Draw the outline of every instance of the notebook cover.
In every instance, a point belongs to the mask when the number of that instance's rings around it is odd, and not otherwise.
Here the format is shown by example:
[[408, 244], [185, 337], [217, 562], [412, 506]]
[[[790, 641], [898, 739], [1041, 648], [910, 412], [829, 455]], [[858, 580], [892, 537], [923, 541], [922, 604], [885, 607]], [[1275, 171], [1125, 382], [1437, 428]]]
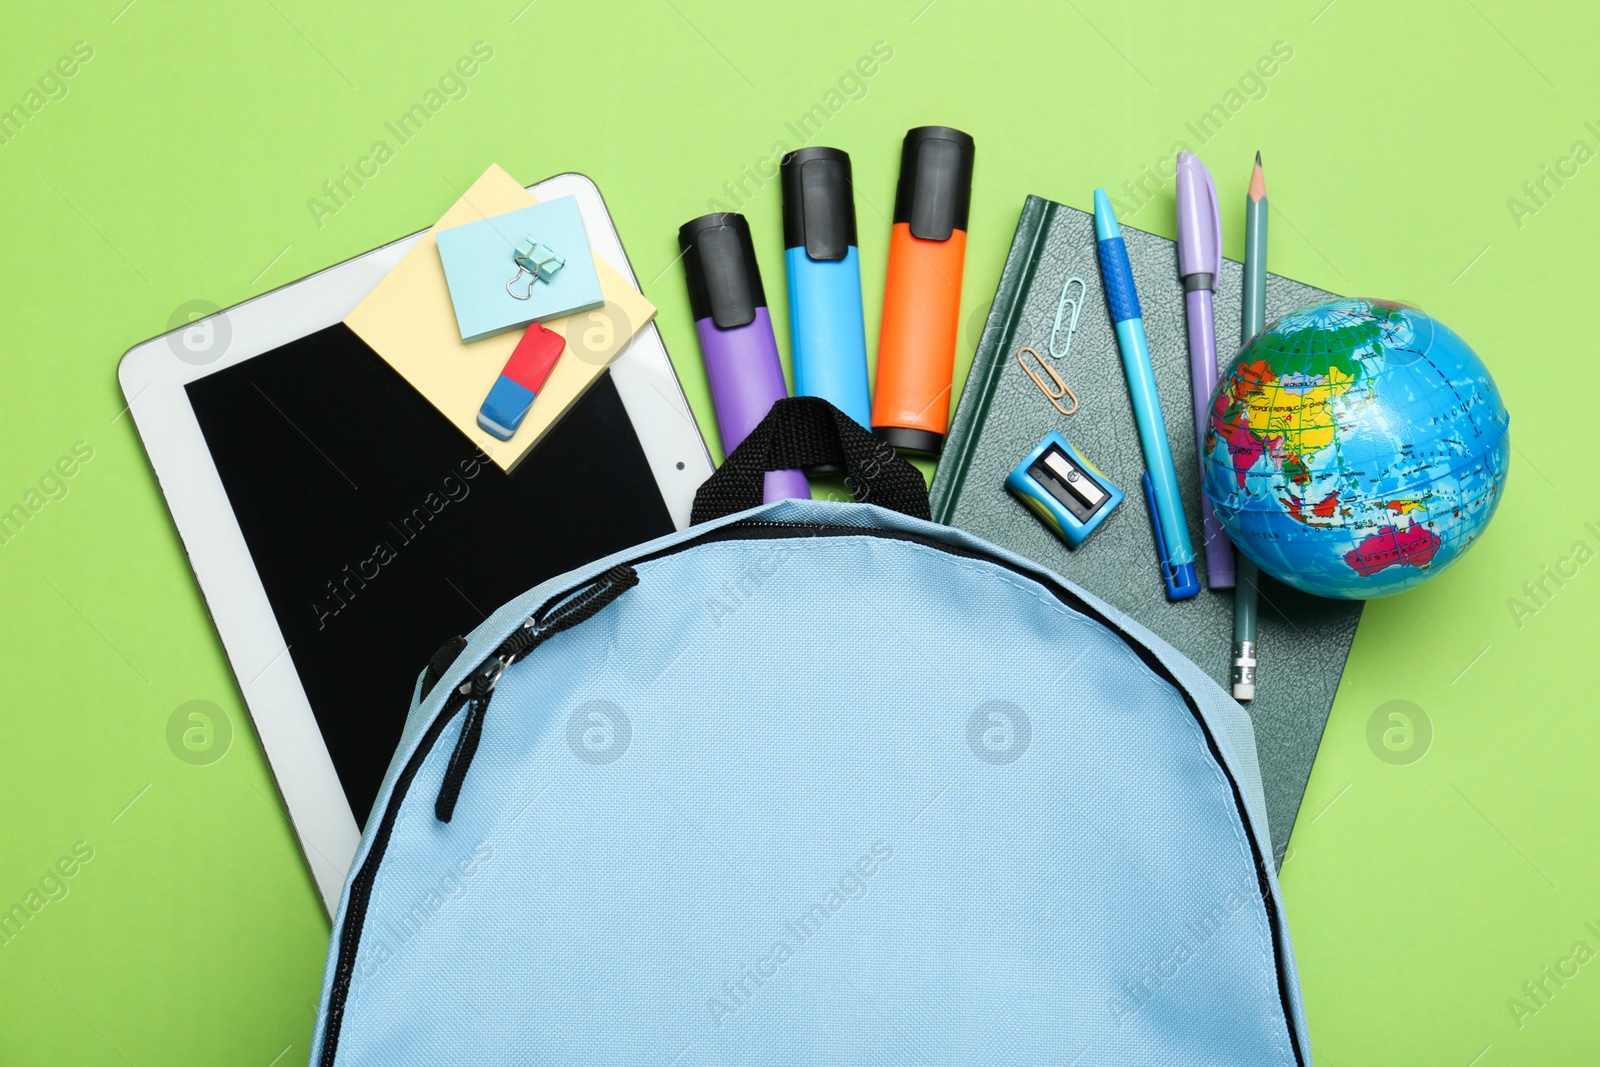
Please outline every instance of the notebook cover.
[[[1173, 604], [1164, 597], [1150, 518], [1139, 486], [1144, 460], [1099, 272], [1091, 214], [1031, 195], [1025, 205], [932, 486], [933, 517], [1030, 557], [1109, 601], [1173, 645], [1228, 689], [1231, 671], [1233, 592], [1205, 589], [1193, 600]], [[1256, 701], [1245, 705], [1254, 723], [1275, 857], [1280, 867], [1363, 605], [1312, 597], [1262, 576]], [[1192, 541], [1201, 546], [1198, 469], [1183, 294], [1177, 270], [1176, 242], [1126, 226], [1123, 231], [1140, 298], [1164, 415]], [[1128, 498], [1080, 548], [1070, 551], [1003, 487], [1004, 476], [1052, 429], [1058, 430]], [[1215, 295], [1219, 355], [1225, 364], [1236, 350], [1241, 311], [1242, 266], [1225, 259]], [[1080, 399], [1080, 409], [1069, 418], [1060, 415], [1017, 363], [1016, 352], [1027, 344], [1045, 356]], [[1085, 283], [1080, 318], [1068, 354], [1060, 361], [1049, 358], [1049, 343], [1063, 283], [1074, 275]], [[1266, 293], [1267, 321], [1306, 304], [1333, 298], [1331, 293], [1269, 273]], [[1197, 552], [1197, 565], [1204, 577], [1204, 552]]]

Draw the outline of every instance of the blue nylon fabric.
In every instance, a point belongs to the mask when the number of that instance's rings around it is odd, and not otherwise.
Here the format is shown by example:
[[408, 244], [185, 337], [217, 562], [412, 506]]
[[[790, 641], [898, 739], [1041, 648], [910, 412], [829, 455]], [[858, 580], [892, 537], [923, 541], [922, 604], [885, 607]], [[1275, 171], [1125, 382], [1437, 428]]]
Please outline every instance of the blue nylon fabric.
[[[1110, 631], [1068, 609], [1035, 582], [1002, 568], [909, 543], [849, 537], [717, 542], [640, 566], [640, 584], [583, 625], [554, 637], [500, 680], [452, 823], [437, 823], [432, 805], [460, 724], [447, 725], [407, 794], [369, 904], [338, 1046], [340, 1064], [944, 1064], [1292, 1063], [1266, 914], [1233, 796], [1184, 700]], [[1159, 655], [1196, 698], [1244, 794], [1263, 854], [1270, 855], [1249, 720], [1204, 674], [1114, 611], [1101, 607]], [[414, 708], [376, 810], [449, 689], [544, 600], [647, 545], [540, 587], [494, 615], [433, 693]], [[787, 501], [734, 517], [912, 530], [958, 546], [981, 544], [961, 533], [861, 505]], [[341, 903], [324, 992], [324, 1015], [344, 920]], [[711, 523], [658, 543], [699, 536]]]

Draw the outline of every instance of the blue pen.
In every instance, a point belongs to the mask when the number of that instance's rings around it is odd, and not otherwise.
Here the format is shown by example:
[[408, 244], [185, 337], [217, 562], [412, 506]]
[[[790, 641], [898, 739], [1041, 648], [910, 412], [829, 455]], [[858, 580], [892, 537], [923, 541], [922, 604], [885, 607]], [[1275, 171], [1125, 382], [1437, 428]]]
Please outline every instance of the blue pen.
[[1133, 276], [1120, 228], [1104, 189], [1094, 190], [1094, 213], [1098, 255], [1104, 286], [1122, 357], [1146, 464], [1145, 491], [1151, 511], [1166, 592], [1170, 601], [1193, 598], [1200, 592], [1194, 554], [1181, 501]]

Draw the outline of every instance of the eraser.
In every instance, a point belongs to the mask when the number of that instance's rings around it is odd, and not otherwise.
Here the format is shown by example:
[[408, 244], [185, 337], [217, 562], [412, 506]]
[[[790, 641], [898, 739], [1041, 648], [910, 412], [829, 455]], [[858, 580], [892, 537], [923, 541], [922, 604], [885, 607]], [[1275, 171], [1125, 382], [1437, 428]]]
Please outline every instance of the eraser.
[[539, 392], [543, 388], [564, 348], [564, 339], [538, 323], [532, 323], [526, 330], [480, 408], [477, 418], [478, 425], [487, 432], [501, 440], [508, 440], [514, 435]]
[[502, 376], [511, 378], [536, 394], [543, 389], [546, 382], [564, 348], [564, 341], [562, 337], [537, 322], [529, 326], [509, 358], [502, 372]]

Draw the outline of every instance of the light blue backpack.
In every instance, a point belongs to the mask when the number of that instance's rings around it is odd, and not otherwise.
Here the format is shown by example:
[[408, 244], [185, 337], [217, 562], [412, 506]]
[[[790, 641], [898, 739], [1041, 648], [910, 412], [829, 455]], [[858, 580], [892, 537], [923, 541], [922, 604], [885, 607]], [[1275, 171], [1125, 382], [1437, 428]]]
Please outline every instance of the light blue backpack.
[[[336, 914], [311, 1062], [315, 1065], [533, 1064], [674, 1067], [903, 1065], [1303, 1065], [1311, 1060], [1290, 939], [1274, 873], [1250, 720], [1207, 675], [1119, 611], [1026, 560], [929, 520], [921, 474], [821, 400], [785, 400], [700, 491], [693, 527], [549, 581], [499, 610], [467, 640], [448, 644], [424, 675]], [[763, 470], [843, 462], [857, 503], [791, 501], [758, 507]]]

